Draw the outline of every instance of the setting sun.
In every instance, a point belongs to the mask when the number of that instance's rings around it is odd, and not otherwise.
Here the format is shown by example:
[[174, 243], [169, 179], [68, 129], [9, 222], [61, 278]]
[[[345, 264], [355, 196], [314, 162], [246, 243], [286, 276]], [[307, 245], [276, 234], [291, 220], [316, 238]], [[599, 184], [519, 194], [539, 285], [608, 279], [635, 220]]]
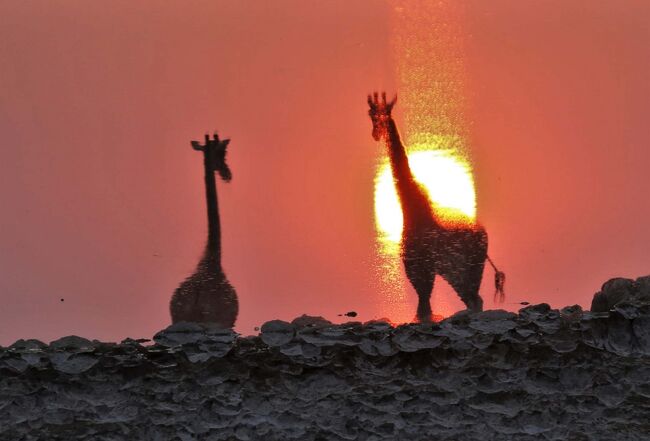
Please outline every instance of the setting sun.
[[[431, 199], [435, 213], [441, 222], [449, 224], [454, 223], [474, 223], [476, 215], [475, 189], [470, 165], [466, 159], [451, 150], [424, 150], [416, 145], [416, 150], [408, 155], [411, 169], [416, 180], [425, 187]], [[401, 208], [388, 162], [386, 158], [378, 168], [375, 184], [375, 195], [374, 202], [376, 227], [383, 239], [394, 243], [400, 240], [403, 224]]]

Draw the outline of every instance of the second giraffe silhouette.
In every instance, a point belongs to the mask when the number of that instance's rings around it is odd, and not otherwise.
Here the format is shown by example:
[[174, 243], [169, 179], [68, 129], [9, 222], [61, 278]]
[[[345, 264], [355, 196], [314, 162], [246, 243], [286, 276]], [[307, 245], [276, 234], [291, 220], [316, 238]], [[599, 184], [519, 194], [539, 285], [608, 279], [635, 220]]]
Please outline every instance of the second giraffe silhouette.
[[[453, 288], [470, 311], [482, 311], [483, 301], [478, 293], [487, 256], [487, 233], [480, 225], [470, 226], [459, 225], [453, 226], [442, 225], [434, 212], [427, 192], [413, 177], [405, 149], [391, 114], [396, 98], [388, 103], [384, 92], [381, 101], [376, 92], [373, 96], [368, 95], [369, 113], [373, 126], [372, 136], [376, 141], [385, 140], [388, 151], [393, 177], [402, 208], [403, 219], [402, 246], [402, 258], [406, 274], [418, 295], [417, 320], [426, 322], [432, 319], [430, 300], [436, 274], [442, 276]], [[504, 275], [496, 269], [496, 296], [502, 298]]]
[[229, 182], [233, 176], [225, 161], [227, 147], [230, 140], [220, 140], [215, 132], [214, 139], [210, 140], [208, 135], [205, 136], [205, 145], [201, 145], [196, 141], [191, 142], [193, 149], [203, 152], [207, 208], [208, 214], [208, 240], [204, 254], [194, 274], [186, 279], [175, 291], [170, 303], [170, 310], [173, 324], [180, 321], [195, 322], [205, 322], [214, 323], [222, 327], [230, 328], [234, 326], [238, 313], [238, 301], [235, 289], [228, 281], [223, 271], [221, 263], [221, 235], [217, 193], [214, 173], [217, 172], [225, 182]]

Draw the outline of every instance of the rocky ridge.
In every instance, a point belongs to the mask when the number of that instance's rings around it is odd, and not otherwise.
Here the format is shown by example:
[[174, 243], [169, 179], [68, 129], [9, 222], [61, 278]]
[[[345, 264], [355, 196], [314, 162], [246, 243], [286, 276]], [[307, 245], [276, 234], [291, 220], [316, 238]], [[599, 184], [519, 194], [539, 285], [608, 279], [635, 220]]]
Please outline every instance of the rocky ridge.
[[650, 276], [637, 279], [606, 283], [595, 297], [615, 299], [606, 311], [592, 312], [573, 306], [557, 310], [544, 304], [525, 307], [517, 314], [499, 310], [470, 314], [463, 312], [435, 324], [392, 325], [384, 321], [356, 322], [335, 325], [319, 317], [299, 317], [291, 323], [277, 320], [263, 324], [259, 337], [240, 337], [231, 331], [190, 323], [175, 324], [155, 335], [153, 342], [127, 339], [120, 343], [106, 343], [70, 336], [45, 344], [35, 340], [21, 340], [0, 350], [0, 439], [15, 440], [127, 440], [393, 440], [541, 440], [650, 440], [650, 323]]

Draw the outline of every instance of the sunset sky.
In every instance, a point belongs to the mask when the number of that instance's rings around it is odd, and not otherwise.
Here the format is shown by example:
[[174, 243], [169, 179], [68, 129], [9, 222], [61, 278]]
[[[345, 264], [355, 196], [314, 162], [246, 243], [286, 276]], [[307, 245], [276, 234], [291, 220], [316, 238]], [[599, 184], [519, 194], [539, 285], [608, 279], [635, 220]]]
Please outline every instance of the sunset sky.
[[[518, 310], [517, 301], [546, 302], [556, 307], [577, 303], [587, 308], [595, 291], [611, 276], [635, 277], [650, 274], [650, 81], [650, 2], [628, 0], [442, 1], [409, 30], [397, 27], [406, 2], [369, 0], [179, 1], [105, 2], [0, 1], [0, 300], [0, 345], [22, 338], [52, 339], [71, 334], [107, 340], [149, 336], [170, 323], [168, 304], [175, 287], [195, 269], [207, 235], [201, 156], [189, 146], [209, 129], [231, 139], [228, 159], [234, 178], [228, 185], [218, 180], [225, 272], [239, 294], [240, 314], [236, 329], [246, 335], [270, 318], [291, 319], [303, 313], [339, 320], [338, 314], [355, 310], [362, 321], [385, 316], [398, 321], [413, 318], [417, 297], [398, 269], [386, 267], [377, 240], [373, 200], [375, 175], [385, 156], [384, 146], [373, 141], [365, 94], [376, 89], [404, 95], [393, 111], [402, 132], [407, 132], [410, 87], [404, 73], [412, 34], [435, 58], [430, 66], [459, 62], [463, 88], [436, 92], [437, 107], [456, 99], [463, 101], [459, 117], [476, 187], [477, 218], [489, 234], [489, 253], [507, 274], [507, 309]], [[449, 314], [463, 307], [454, 293], [437, 279], [432, 308]], [[491, 309], [493, 271], [486, 267], [482, 294]], [[438, 51], [452, 31], [458, 45], [445, 59]], [[433, 115], [436, 108], [425, 100], [419, 114]]]

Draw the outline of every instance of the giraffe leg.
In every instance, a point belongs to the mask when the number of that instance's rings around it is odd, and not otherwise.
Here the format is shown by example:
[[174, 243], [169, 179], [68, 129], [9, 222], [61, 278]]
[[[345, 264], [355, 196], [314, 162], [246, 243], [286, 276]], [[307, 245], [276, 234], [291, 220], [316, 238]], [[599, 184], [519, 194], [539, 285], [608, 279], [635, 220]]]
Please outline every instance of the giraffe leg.
[[430, 299], [434, 284], [435, 272], [430, 270], [424, 262], [412, 261], [411, 262], [405, 261], [405, 270], [408, 278], [415, 290], [418, 296], [418, 304], [416, 318], [417, 322], [432, 322], [432, 312], [430, 304]]
[[478, 277], [478, 282], [475, 287], [470, 286], [461, 298], [466, 305], [469, 311], [475, 312], [479, 312], [483, 310], [483, 301], [479, 294], [479, 289], [481, 278], [482, 277]]
[[479, 290], [482, 278], [484, 266], [482, 263], [468, 266], [464, 271], [461, 271], [460, 273], [446, 279], [454, 289], [465, 304], [468, 310], [474, 312], [479, 312], [483, 310], [483, 301], [479, 294]]
[[475, 231], [471, 230], [463, 230], [452, 232], [442, 238], [442, 242], [444, 246], [443, 262], [440, 266], [440, 274], [454, 289], [470, 311], [477, 312], [483, 310], [483, 301], [479, 293], [487, 252], [487, 235], [482, 228]]

